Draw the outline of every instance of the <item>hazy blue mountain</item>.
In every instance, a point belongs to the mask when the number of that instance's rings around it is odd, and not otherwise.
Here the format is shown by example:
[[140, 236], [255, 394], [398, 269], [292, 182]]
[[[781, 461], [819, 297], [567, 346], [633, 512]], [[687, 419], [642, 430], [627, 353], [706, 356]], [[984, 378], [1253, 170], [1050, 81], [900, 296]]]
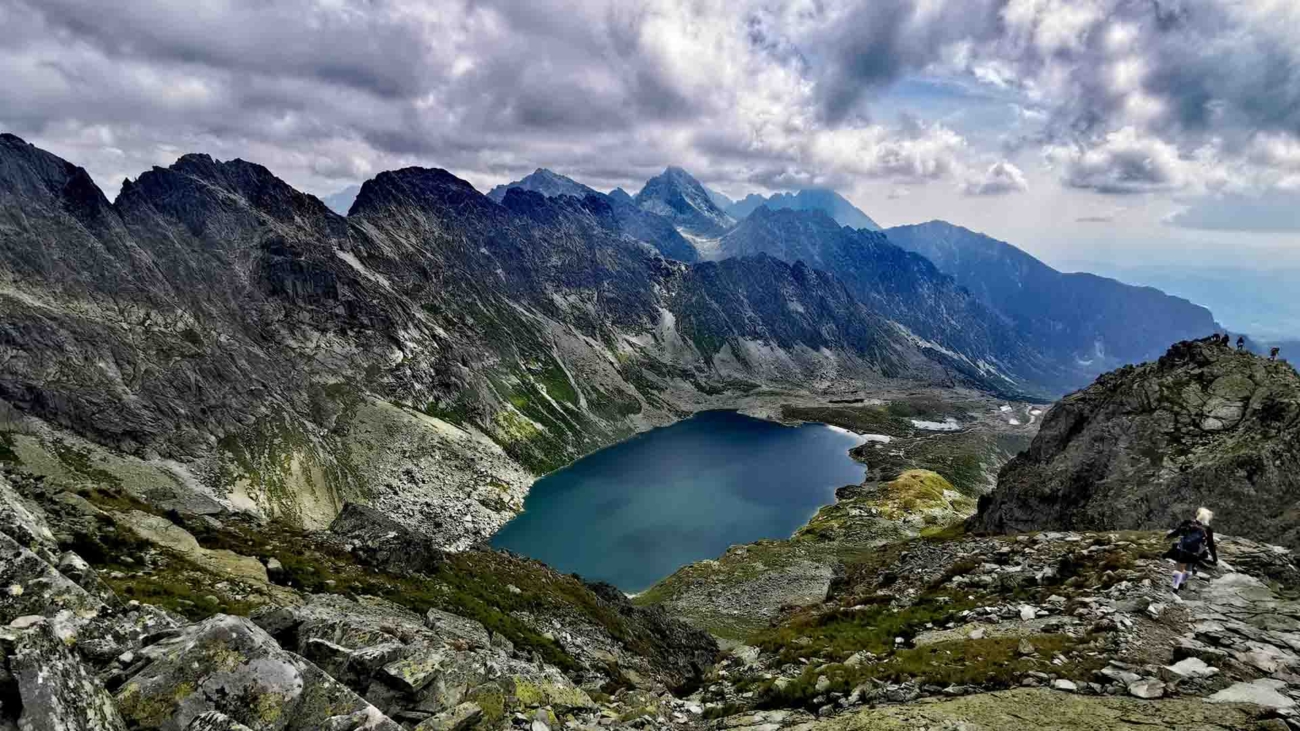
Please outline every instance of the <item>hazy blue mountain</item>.
[[1045, 392], [1058, 393], [1086, 383], [1088, 379], [1073, 363], [1060, 363], [1037, 352], [1016, 332], [1011, 323], [967, 292], [926, 258], [896, 246], [881, 232], [843, 227], [821, 210], [769, 209], [761, 206], [720, 239], [717, 246], [722, 257], [772, 256], [787, 262], [800, 262], [835, 275], [870, 309], [906, 328], [914, 342], [946, 357], [950, 366], [962, 371], [1004, 378], [1006, 386], [1036, 384]]
[[608, 194], [610, 198], [619, 201], [634, 204], [635, 202], [633, 197], [626, 191], [620, 187], [614, 189]]
[[539, 168], [521, 180], [494, 187], [486, 196], [500, 203], [504, 198], [507, 190], [516, 187], [540, 193], [546, 196], [570, 195], [580, 199], [590, 194], [599, 194], [597, 191], [570, 178], [544, 168]]
[[663, 173], [648, 181], [635, 198], [636, 203], [643, 209], [666, 217], [681, 229], [693, 235], [703, 237], [717, 237], [734, 225], [735, 220], [715, 204], [708, 192], [696, 179], [680, 167], [668, 167]]
[[880, 226], [866, 214], [833, 190], [821, 188], [799, 190], [797, 193], [776, 193], [766, 198], [752, 193], [742, 200], [734, 203], [725, 210], [739, 221], [762, 205], [772, 209], [821, 210], [842, 225], [854, 228], [863, 228], [874, 231], [880, 230]]
[[1210, 311], [1181, 298], [1170, 296], [1155, 288], [1131, 286], [1115, 280], [1086, 273], [1063, 274], [1012, 245], [940, 220], [924, 224], [887, 229], [888, 239], [908, 250], [923, 255], [982, 301], [1013, 322], [1035, 349], [1063, 362], [1075, 361], [1085, 372], [1095, 375], [1125, 364], [1143, 362], [1160, 356], [1172, 342], [1204, 336], [1219, 329]]
[[1262, 341], [1277, 340], [1300, 340], [1300, 298], [1295, 297], [1294, 284], [1300, 281], [1300, 269], [1293, 264], [1279, 266], [1265, 270], [1234, 266], [1230, 264], [1213, 267], [1195, 264], [1185, 265], [1174, 262], [1165, 262], [1158, 265], [1124, 265], [1100, 261], [1068, 262], [1073, 270], [1094, 272], [1136, 284], [1151, 286], [1208, 307], [1223, 326], [1233, 332], [1248, 333]]
[[705, 190], [709, 196], [710, 200], [720, 209], [727, 212], [735, 202], [724, 194], [705, 186]]
[[335, 193], [325, 197], [323, 201], [331, 210], [340, 215], [346, 215], [360, 190], [361, 186], [357, 185], [353, 185], [342, 189]]

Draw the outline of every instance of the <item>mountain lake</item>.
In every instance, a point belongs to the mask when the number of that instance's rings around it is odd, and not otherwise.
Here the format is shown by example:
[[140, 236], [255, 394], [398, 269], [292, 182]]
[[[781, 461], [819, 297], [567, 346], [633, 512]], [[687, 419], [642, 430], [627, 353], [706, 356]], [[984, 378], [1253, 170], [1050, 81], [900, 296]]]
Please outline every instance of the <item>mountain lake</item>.
[[833, 503], [836, 488], [863, 481], [866, 467], [850, 458], [848, 450], [864, 441], [860, 436], [821, 424], [788, 426], [727, 411], [707, 411], [667, 427], [652, 430], [592, 454], [535, 482], [522, 512], [495, 535], [491, 545], [540, 560], [564, 572], [615, 585], [626, 592], [640, 592], [685, 564], [722, 555], [729, 546], [767, 538], [787, 538], [822, 506]]

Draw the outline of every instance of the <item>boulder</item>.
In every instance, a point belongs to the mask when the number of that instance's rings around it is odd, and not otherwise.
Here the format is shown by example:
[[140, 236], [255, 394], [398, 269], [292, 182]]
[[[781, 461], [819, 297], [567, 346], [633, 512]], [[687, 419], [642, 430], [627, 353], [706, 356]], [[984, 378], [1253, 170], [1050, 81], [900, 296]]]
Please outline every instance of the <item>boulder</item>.
[[56, 542], [43, 512], [18, 494], [4, 476], [0, 475], [0, 532], [12, 538], [19, 544], [39, 554], [44, 560], [52, 562], [57, 554]]
[[247, 619], [217, 614], [141, 651], [142, 667], [115, 693], [119, 711], [131, 726], [181, 731], [206, 712], [217, 711], [255, 731], [304, 731], [334, 727], [355, 718], [363, 723], [348, 728], [387, 731], [400, 731], [400, 726], [307, 660], [280, 648], [271, 636]]
[[1163, 697], [1166, 689], [1165, 684], [1161, 681], [1153, 678], [1149, 678], [1132, 683], [1128, 685], [1128, 693], [1135, 697], [1145, 699], [1155, 699]]
[[1284, 681], [1268, 679], [1262, 679], [1249, 682], [1238, 682], [1210, 696], [1207, 700], [1216, 703], [1246, 703], [1274, 709], [1289, 709], [1295, 706], [1295, 701], [1280, 692], [1286, 685]]
[[90, 670], [57, 632], [53, 622], [41, 616], [21, 617], [0, 632], [0, 644], [7, 657], [9, 671], [14, 677], [22, 704], [22, 713], [18, 721], [20, 731], [123, 731], [126, 727], [111, 698]]
[[434, 570], [445, 561], [444, 553], [434, 541], [414, 531], [371, 507], [348, 502], [330, 524], [328, 531], [361, 560], [377, 568], [394, 573], [427, 572]]
[[66, 609], [79, 620], [98, 614], [105, 608], [103, 603], [57, 570], [53, 565], [6, 535], [0, 534], [0, 622], [7, 623], [23, 615], [39, 615], [51, 617]]
[[447, 640], [461, 640], [474, 647], [484, 648], [491, 644], [491, 639], [488, 632], [481, 623], [433, 608], [426, 613], [424, 625]]
[[185, 731], [251, 731], [248, 726], [239, 723], [222, 713], [215, 711], [208, 711], [198, 716], [187, 726]]
[[415, 727], [415, 731], [466, 731], [471, 728], [483, 718], [483, 710], [477, 703], [467, 702], [459, 705], [454, 708], [432, 717], [423, 721]]
[[1178, 678], [1205, 678], [1210, 677], [1218, 673], [1219, 669], [1208, 665], [1198, 657], [1187, 657], [1166, 668], [1172, 675]]

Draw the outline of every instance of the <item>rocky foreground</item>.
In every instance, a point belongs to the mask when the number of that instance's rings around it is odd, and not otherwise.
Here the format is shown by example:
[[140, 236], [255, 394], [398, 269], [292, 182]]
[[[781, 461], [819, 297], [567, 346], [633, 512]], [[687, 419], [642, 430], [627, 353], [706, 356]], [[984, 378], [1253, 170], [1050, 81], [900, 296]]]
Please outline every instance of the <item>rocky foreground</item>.
[[1158, 557], [1167, 546], [1159, 533], [1042, 533], [994, 538], [956, 535], [917, 539], [892, 545], [842, 577], [824, 603], [795, 611], [730, 654], [711, 675], [701, 695], [707, 714], [723, 717], [715, 725], [724, 729], [833, 728], [855, 729], [1156, 728], [1299, 728], [1300, 668], [1300, 575], [1286, 550], [1241, 539], [1221, 539], [1221, 564], [1176, 595], [1168, 588], [1169, 564]]
[[[282, 525], [157, 509], [123, 494], [84, 486], [76, 491], [12, 473], [0, 483], [0, 651], [0, 729], [299, 729], [448, 731], [617, 727], [776, 730], [781, 729], [1300, 728], [1294, 705], [1300, 694], [1300, 575], [1287, 550], [1233, 537], [1220, 538], [1221, 563], [1176, 595], [1168, 589], [1163, 535], [1143, 532], [1101, 533], [1053, 532], [987, 538], [940, 526], [845, 560], [820, 597], [783, 609], [723, 655], [710, 637], [653, 608], [634, 607], [618, 591], [557, 574], [538, 563], [484, 550], [451, 555], [366, 507], [348, 506], [327, 532], [303, 533]], [[922, 526], [938, 506], [895, 492], [870, 498], [876, 511]], [[813, 522], [838, 532], [847, 516], [832, 512]], [[848, 497], [841, 510], [862, 510], [862, 498]]]

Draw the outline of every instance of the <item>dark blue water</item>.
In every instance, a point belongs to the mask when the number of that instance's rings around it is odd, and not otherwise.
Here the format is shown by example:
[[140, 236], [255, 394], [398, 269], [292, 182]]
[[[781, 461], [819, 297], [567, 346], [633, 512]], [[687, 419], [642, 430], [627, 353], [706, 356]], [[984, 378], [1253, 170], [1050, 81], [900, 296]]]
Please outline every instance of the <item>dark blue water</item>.
[[596, 453], [537, 481], [526, 500], [524, 512], [504, 527], [492, 540], [492, 545], [538, 559], [566, 573], [576, 573], [589, 580], [604, 580], [628, 592], [642, 591], [684, 564], [721, 555], [731, 545], [766, 538], [787, 538], [822, 506], [833, 502], [836, 488], [863, 480], [865, 467], [849, 458], [848, 450], [860, 442], [858, 437], [820, 425], [785, 426], [729, 412], [713, 411], [646, 433]]

